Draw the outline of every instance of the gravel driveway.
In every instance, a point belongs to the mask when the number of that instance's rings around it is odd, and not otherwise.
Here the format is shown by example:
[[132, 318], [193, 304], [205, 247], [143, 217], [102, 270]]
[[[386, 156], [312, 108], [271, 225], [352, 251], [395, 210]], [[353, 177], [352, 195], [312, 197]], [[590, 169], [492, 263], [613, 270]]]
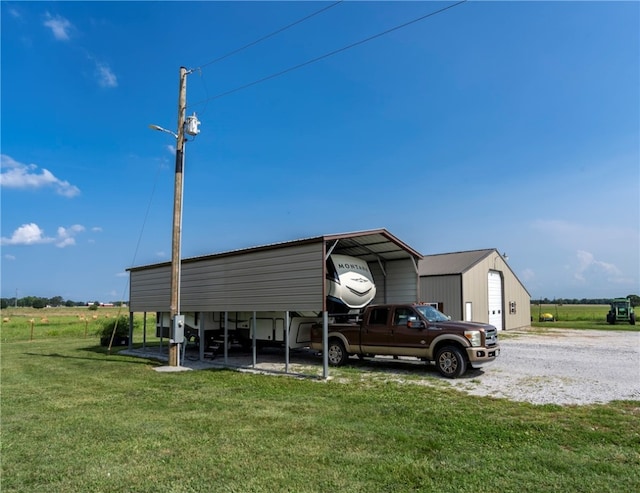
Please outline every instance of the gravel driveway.
[[577, 404], [604, 403], [615, 400], [640, 400], [640, 332], [549, 329], [544, 333], [535, 332], [531, 329], [500, 333], [501, 354], [494, 363], [480, 370], [472, 370], [459, 379], [450, 381], [451, 385], [474, 395], [487, 395], [538, 404]]
[[[539, 404], [577, 404], [604, 403], [616, 400], [640, 400], [640, 332], [555, 329], [545, 328], [544, 332], [529, 328], [500, 333], [501, 354], [493, 363], [479, 370], [470, 369], [463, 377], [453, 380], [441, 377], [433, 365], [427, 366], [416, 358], [401, 358], [397, 360], [388, 357], [360, 360], [354, 356], [350, 359], [349, 366], [362, 369], [361, 378], [377, 378], [424, 385], [451, 386], [473, 395], [490, 396]], [[304, 375], [320, 375], [321, 359], [312, 351], [293, 352], [290, 371]], [[274, 353], [260, 352], [259, 363], [253, 371], [284, 372], [283, 353], [278, 350]], [[194, 361], [198, 356], [194, 355], [182, 363], [190, 369], [202, 369], [220, 366], [222, 357], [204, 362]], [[235, 355], [229, 359], [231, 364], [248, 369], [251, 365], [251, 358], [248, 354]], [[160, 356], [149, 351], [133, 350], [119, 353], [167, 360], [166, 354]], [[337, 370], [331, 369], [330, 374], [335, 375]]]

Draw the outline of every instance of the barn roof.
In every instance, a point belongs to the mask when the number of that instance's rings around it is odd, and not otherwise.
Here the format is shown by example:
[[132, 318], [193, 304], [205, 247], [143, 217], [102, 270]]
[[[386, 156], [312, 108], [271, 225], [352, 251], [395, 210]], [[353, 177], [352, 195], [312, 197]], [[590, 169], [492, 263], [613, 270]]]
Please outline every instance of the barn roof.
[[428, 276], [462, 274], [469, 270], [475, 265], [482, 260], [493, 253], [497, 253], [497, 249], [483, 249], [478, 250], [439, 254], [424, 256], [419, 265], [419, 276]]

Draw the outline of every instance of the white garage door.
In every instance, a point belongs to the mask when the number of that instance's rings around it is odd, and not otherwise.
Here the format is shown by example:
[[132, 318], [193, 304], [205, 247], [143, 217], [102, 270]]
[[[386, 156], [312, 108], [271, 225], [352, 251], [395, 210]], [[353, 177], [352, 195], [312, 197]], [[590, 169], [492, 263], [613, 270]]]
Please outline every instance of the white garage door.
[[502, 295], [502, 279], [500, 273], [495, 271], [489, 271], [488, 276], [488, 297], [489, 315], [488, 319], [489, 323], [494, 326], [499, 330], [503, 330], [503, 319], [502, 308], [503, 304]]

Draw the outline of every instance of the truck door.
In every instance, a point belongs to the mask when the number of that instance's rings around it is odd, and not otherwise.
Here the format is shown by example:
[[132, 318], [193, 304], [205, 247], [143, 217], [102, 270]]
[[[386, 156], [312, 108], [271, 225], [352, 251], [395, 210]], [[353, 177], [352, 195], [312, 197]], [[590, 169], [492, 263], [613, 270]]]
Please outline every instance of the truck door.
[[372, 349], [367, 350], [366, 347], [390, 346], [391, 340], [390, 315], [391, 311], [389, 307], [378, 307], [370, 310], [368, 320], [364, 320], [361, 342], [363, 349], [367, 352], [376, 352]]
[[[397, 307], [394, 311], [392, 323], [392, 341], [391, 343], [394, 348], [394, 353], [400, 355], [404, 354], [409, 355], [416, 355], [416, 349], [424, 349], [426, 351], [429, 346], [429, 329], [424, 327], [420, 327], [420, 318], [416, 312], [410, 307]], [[409, 321], [413, 321], [410, 327]]]

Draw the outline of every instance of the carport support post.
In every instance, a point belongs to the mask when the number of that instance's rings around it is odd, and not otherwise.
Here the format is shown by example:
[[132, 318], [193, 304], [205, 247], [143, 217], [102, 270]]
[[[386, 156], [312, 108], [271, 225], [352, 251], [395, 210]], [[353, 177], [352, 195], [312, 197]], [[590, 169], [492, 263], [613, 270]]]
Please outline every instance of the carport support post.
[[254, 369], [256, 367], [257, 359], [257, 322], [256, 318], [257, 316], [254, 310], [252, 321], [252, 359], [253, 357], [252, 365]]
[[223, 340], [224, 346], [223, 350], [224, 360], [224, 364], [227, 365], [228, 363], [228, 313], [226, 310], [224, 313], [224, 333]]
[[324, 310], [323, 315], [323, 336], [322, 334], [323, 342], [323, 378], [327, 379], [329, 375], [328, 366], [328, 312]]
[[285, 346], [285, 373], [289, 373], [289, 364], [290, 360], [289, 347], [289, 328], [290, 322], [289, 311], [286, 311], [285, 314], [284, 340]]

